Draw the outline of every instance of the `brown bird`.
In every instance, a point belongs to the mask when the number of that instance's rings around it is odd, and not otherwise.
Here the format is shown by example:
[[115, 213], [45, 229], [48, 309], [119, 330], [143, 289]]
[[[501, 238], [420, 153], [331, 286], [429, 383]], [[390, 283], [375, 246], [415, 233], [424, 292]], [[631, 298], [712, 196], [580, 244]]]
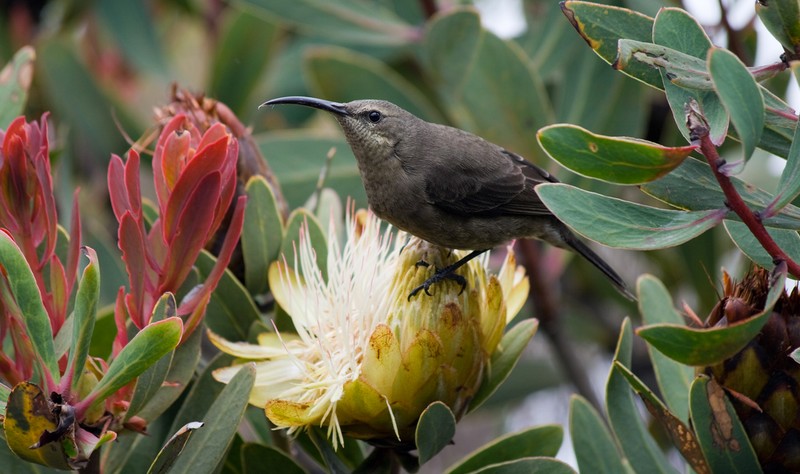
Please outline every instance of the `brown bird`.
[[455, 280], [465, 288], [466, 280], [454, 271], [481, 253], [512, 239], [536, 238], [560, 248], [575, 251], [597, 267], [626, 298], [635, 299], [619, 275], [548, 210], [535, 191], [535, 185], [545, 182], [558, 182], [552, 175], [518, 155], [468, 132], [444, 125], [426, 122], [394, 104], [379, 100], [357, 100], [344, 104], [310, 97], [290, 96], [270, 100], [260, 105], [294, 104], [312, 107], [332, 113], [339, 123], [356, 158], [369, 204], [375, 214], [398, 228], [438, 246], [473, 251], [457, 262], [437, 271], [410, 294], [409, 299], [423, 289], [427, 294], [430, 286], [445, 279]]

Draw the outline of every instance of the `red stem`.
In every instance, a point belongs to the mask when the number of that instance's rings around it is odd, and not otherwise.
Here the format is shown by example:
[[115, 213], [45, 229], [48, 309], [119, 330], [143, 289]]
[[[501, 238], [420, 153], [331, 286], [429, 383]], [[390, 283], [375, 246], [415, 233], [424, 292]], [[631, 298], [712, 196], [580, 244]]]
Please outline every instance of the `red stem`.
[[716, 146], [712, 143], [707, 128], [700, 128], [696, 127], [691, 130], [699, 141], [701, 153], [705, 156], [726, 198], [728, 207], [740, 217], [742, 221], [775, 262], [782, 261], [786, 263], [791, 274], [796, 277], [800, 277], [800, 266], [790, 258], [777, 244], [768, 233], [762, 222], [761, 217], [752, 211], [747, 205], [737, 191], [729, 177], [720, 170], [721, 166], [725, 164], [724, 160], [720, 158]]

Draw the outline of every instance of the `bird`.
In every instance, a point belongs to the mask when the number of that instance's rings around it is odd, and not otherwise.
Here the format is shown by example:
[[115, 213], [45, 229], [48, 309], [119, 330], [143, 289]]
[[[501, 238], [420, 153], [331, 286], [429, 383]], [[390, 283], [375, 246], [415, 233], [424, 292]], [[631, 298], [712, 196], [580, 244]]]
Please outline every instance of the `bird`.
[[534, 189], [539, 183], [558, 183], [554, 176], [517, 154], [467, 131], [446, 125], [428, 122], [388, 101], [368, 99], [340, 103], [312, 97], [288, 96], [267, 100], [260, 107], [290, 104], [311, 107], [331, 113], [338, 122], [355, 157], [370, 208], [377, 216], [404, 231], [440, 247], [472, 251], [454, 263], [436, 271], [425, 282], [410, 293], [409, 300], [421, 291], [429, 295], [431, 286], [443, 280], [455, 280], [464, 289], [467, 281], [455, 271], [477, 256], [508, 241], [523, 238], [538, 239], [560, 248], [576, 252], [600, 270], [623, 296], [631, 300], [635, 298], [616, 271], [581, 240], [544, 205]]

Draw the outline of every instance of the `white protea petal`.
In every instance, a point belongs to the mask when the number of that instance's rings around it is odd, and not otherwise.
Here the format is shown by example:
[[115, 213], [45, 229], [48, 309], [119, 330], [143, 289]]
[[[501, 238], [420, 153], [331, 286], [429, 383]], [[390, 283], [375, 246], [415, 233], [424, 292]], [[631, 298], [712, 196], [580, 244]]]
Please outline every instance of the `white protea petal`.
[[286, 348], [281, 344], [269, 344], [271, 345], [261, 344], [261, 337], [259, 337], [259, 344], [252, 344], [244, 342], [237, 342], [229, 341], [207, 328], [207, 335], [211, 343], [225, 353], [241, 358], [258, 360], [284, 356], [286, 355]]

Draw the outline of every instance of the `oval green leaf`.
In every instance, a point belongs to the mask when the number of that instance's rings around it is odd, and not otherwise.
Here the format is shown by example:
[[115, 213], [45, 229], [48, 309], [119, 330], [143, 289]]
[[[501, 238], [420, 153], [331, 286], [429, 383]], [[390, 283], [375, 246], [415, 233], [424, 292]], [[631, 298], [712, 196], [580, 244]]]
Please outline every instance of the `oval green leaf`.
[[[639, 414], [630, 385], [620, 373], [612, 366], [606, 384], [606, 408], [609, 423], [625, 456], [634, 470], [638, 472], [670, 473], [674, 472], [661, 449], [650, 434], [648, 427]], [[618, 363], [627, 367], [631, 365], [633, 332], [631, 328], [630, 319], [626, 318], [623, 322], [614, 359]]]
[[[662, 397], [669, 408], [683, 423], [688, 423], [688, 396], [690, 383], [694, 376], [694, 370], [690, 367], [676, 362], [648, 344], [647, 347]], [[637, 289], [639, 308], [644, 324], [649, 325], [666, 323], [680, 325], [684, 322], [682, 316], [674, 309], [671, 296], [662, 282], [652, 275], [642, 275], [637, 282]]]
[[[724, 225], [726, 230], [731, 239], [742, 252], [751, 260], [755, 263], [763, 267], [768, 268], [773, 265], [774, 259], [765, 250], [745, 224], [738, 221], [725, 220]], [[793, 261], [800, 261], [800, 236], [797, 231], [792, 230], [780, 229], [766, 227], [766, 231], [776, 243]]]
[[560, 220], [585, 237], [610, 247], [640, 250], [648, 250], [671, 247], [688, 241], [720, 223], [727, 211], [723, 209], [719, 210], [689, 212], [659, 209], [605, 196], [560, 183], [548, 183], [537, 185], [536, 190], [543, 202]]
[[[43, 367], [56, 384], [60, 379], [60, 373], [55, 355], [55, 350], [50, 320], [42, 302], [42, 298], [32, 272], [20, 249], [7, 233], [0, 229], [0, 280], [0, 294], [4, 298], [7, 309], [11, 309], [13, 305], [19, 311], [14, 311], [24, 324], [27, 335], [30, 339], [33, 349]], [[6, 289], [10, 291], [8, 295], [4, 294]]]
[[579, 126], [566, 124], [558, 124], [545, 127], [538, 131], [537, 136], [539, 143], [549, 156], [570, 170], [585, 176], [619, 184], [639, 184], [655, 180], [668, 173], [681, 164], [690, 153], [695, 150], [696, 146], [667, 147], [640, 139], [621, 137], [611, 137], [595, 134]]
[[753, 473], [762, 472], [761, 467], [746, 433], [734, 409], [721, 386], [707, 376], [699, 376], [692, 384], [690, 394], [690, 406], [692, 423], [700, 446], [712, 472], [739, 473]]
[[594, 408], [584, 399], [577, 395], [573, 395], [570, 401], [569, 425], [578, 465], [581, 472], [617, 474], [626, 472], [622, 458], [614, 441], [603, 420]]
[[203, 418], [204, 428], [190, 438], [172, 468], [173, 472], [205, 472], [214, 471], [222, 461], [237, 432], [238, 427], [243, 416], [256, 375], [255, 366], [251, 363], [243, 365], [221, 392]]
[[784, 290], [787, 272], [785, 264], [776, 268], [772, 276], [770, 290], [763, 311], [743, 322], [719, 328], [691, 328], [676, 324], [657, 324], [638, 328], [637, 334], [669, 358], [684, 364], [694, 366], [704, 366], [718, 363], [734, 355], [756, 336], [769, 318], [773, 307]]
[[704, 456], [698, 445], [695, 435], [688, 425], [671, 412], [667, 408], [641, 380], [626, 367], [617, 361], [614, 361], [614, 370], [619, 372], [627, 381], [635, 392], [639, 395], [647, 409], [654, 418], [659, 421], [670, 437], [676, 448], [680, 451], [684, 458], [697, 473], [711, 473]]
[[255, 295], [264, 293], [268, 289], [267, 276], [268, 265], [277, 258], [282, 240], [283, 234], [282, 218], [271, 188], [264, 177], [254, 176], [247, 182], [245, 189], [248, 199], [241, 238], [242, 251], [245, 269], [245, 283], [250, 294]]
[[[567, 1], [562, 3], [562, 11], [578, 33], [598, 55], [611, 65], [616, 61], [618, 50], [618, 39], [631, 39], [641, 41], [648, 41], [652, 38], [653, 18], [629, 9], [583, 1]], [[634, 78], [654, 87], [662, 88], [661, 79], [657, 71], [645, 66], [638, 66], [623, 72]]]
[[287, 219], [286, 231], [280, 254], [285, 260], [291, 269], [295, 261], [295, 249], [299, 250], [299, 241], [301, 232], [305, 233], [315, 251], [316, 261], [321, 271], [323, 278], [327, 279], [327, 240], [321, 226], [314, 215], [305, 209], [300, 208], [294, 210]]
[[742, 62], [730, 51], [720, 48], [711, 48], [708, 53], [708, 69], [716, 92], [729, 115], [744, 149], [744, 161], [748, 160], [752, 155], [761, 138], [765, 120], [764, 100], [758, 84]]
[[800, 193], [800, 127], [796, 126], [784, 169], [781, 174], [776, 190], [775, 200], [769, 205], [769, 213], [775, 213], [781, 211], [786, 206], [790, 204]]
[[85, 368], [85, 364], [89, 351], [95, 325], [100, 288], [100, 272], [96, 253], [91, 247], [84, 247], [84, 251], [89, 261], [81, 277], [76, 295], [72, 318], [72, 341], [70, 347], [68, 369], [71, 373], [72, 387], [74, 391]]
[[137, 333], [112, 361], [103, 377], [86, 397], [84, 401], [91, 401], [90, 407], [104, 400], [138, 376], [164, 356], [170, 353], [177, 345], [181, 338], [183, 325], [182, 320], [178, 317], [173, 317], [150, 324]]
[[793, 51], [800, 42], [800, 3], [793, 1], [788, 1], [777, 0], [773, 1], [759, 1], [755, 3], [756, 12], [766, 28], [781, 44], [788, 51]]
[[449, 407], [443, 403], [438, 401], [432, 403], [425, 408], [420, 416], [415, 433], [415, 442], [419, 455], [419, 463], [423, 464], [431, 459], [450, 443], [455, 433], [456, 425], [455, 417]]
[[561, 446], [563, 438], [563, 428], [559, 425], [544, 425], [505, 435], [486, 444], [468, 455], [461, 461], [445, 472], [449, 474], [465, 474], [476, 471], [491, 465], [516, 460], [523, 458], [540, 456], [553, 457], [557, 454]]

